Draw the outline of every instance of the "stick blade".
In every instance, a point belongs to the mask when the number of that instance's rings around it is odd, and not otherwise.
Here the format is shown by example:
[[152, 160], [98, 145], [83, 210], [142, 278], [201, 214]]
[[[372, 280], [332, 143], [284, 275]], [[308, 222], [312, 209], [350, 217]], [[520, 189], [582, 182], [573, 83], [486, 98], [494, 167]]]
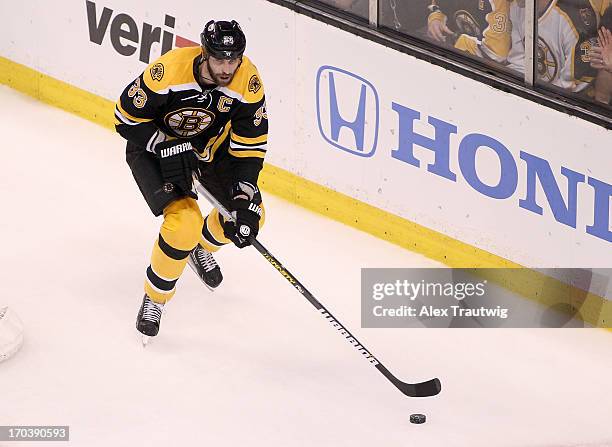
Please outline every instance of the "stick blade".
[[399, 381], [396, 385], [399, 390], [404, 394], [409, 397], [429, 397], [437, 395], [441, 392], [441, 381], [437, 378], [435, 378], [424, 382], [413, 384], [411, 384]]

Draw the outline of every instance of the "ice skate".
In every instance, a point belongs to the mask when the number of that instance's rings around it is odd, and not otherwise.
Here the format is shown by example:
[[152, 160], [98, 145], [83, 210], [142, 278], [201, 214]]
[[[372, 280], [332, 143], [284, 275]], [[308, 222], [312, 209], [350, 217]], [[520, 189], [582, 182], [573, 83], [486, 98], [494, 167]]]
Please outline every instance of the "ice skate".
[[137, 317], [136, 328], [143, 335], [142, 339], [143, 347], [147, 344], [149, 337], [155, 336], [159, 333], [159, 328], [164, 305], [156, 303], [150, 299], [148, 295], [145, 294]]
[[210, 290], [214, 290], [219, 286], [223, 279], [222, 273], [211, 252], [207, 250], [199, 244], [189, 253], [188, 262], [189, 265], [202, 281]]

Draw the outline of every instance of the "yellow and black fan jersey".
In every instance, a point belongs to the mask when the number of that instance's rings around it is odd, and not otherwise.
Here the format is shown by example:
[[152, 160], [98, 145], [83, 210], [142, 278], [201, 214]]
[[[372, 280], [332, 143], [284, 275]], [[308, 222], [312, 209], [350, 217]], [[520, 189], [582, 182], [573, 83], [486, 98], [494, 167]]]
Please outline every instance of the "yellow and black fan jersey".
[[256, 184], [258, 175], [262, 167], [267, 145], [268, 123], [263, 83], [255, 65], [245, 56], [229, 84], [223, 87], [198, 83], [199, 70], [202, 59], [200, 47], [186, 47], [172, 50], [150, 64], [138, 78], [124, 89], [115, 107], [116, 131], [132, 143], [152, 152], [157, 143], [176, 138], [189, 140], [203, 162], [212, 162], [216, 156], [227, 155], [235, 159], [235, 178]]
[[455, 48], [476, 56], [488, 58], [500, 63], [505, 61], [510, 49], [511, 35], [511, 24], [509, 18], [509, 10], [510, 0], [433, 0], [432, 5], [436, 6], [436, 10], [429, 15], [428, 21], [447, 19], [447, 25], [456, 35]]

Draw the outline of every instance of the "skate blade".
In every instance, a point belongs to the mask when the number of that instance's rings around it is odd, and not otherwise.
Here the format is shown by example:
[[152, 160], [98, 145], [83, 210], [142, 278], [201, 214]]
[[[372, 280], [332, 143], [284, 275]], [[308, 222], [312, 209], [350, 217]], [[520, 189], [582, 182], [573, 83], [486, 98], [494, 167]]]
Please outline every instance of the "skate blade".
[[141, 337], [141, 340], [143, 348], [147, 348], [146, 347], [149, 341], [150, 337], [146, 335], [143, 334]]

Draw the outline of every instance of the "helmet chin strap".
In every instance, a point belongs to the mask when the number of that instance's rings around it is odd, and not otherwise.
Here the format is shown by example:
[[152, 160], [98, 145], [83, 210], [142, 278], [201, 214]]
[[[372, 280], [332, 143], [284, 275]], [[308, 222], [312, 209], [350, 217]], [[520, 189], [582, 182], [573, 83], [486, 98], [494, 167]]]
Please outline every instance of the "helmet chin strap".
[[[211, 82], [216, 85], [216, 82], [212, 79], [204, 75], [200, 70], [200, 77]], [[203, 63], [207, 63], [208, 59], [209, 58], [205, 55], [202, 56], [202, 61]], [[208, 66], [207, 65], [207, 70], [210, 75], [210, 71]]]

